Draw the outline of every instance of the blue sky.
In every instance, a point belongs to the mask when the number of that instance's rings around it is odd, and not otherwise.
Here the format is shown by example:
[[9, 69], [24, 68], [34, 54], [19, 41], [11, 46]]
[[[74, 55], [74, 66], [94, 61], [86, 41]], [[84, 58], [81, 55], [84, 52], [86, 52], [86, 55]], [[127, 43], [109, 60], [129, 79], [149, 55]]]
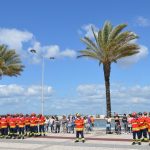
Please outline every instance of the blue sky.
[[[7, 0], [0, 0], [1, 4], [0, 23], [0, 44], [6, 44], [11, 48], [16, 49], [20, 55], [25, 66], [24, 72], [22, 72], [21, 76], [12, 78], [4, 76], [0, 82], [0, 113], [14, 113], [18, 112], [29, 113], [34, 112], [38, 113], [41, 112], [41, 55], [45, 56], [44, 91], [44, 100], [45, 98], [44, 110], [45, 114], [66, 114], [79, 112], [89, 114], [105, 114], [105, 92], [102, 66], [99, 67], [98, 62], [88, 59], [76, 59], [79, 50], [83, 49], [85, 46], [81, 43], [80, 38], [86, 35], [92, 38], [90, 27], [94, 26], [95, 30], [100, 29], [106, 20], [110, 20], [115, 27], [118, 24], [125, 23], [129, 24], [126, 30], [130, 30], [138, 34], [140, 38], [136, 42], [141, 46], [140, 53], [136, 56], [121, 60], [116, 64], [112, 64], [111, 79], [112, 111], [121, 113], [135, 111], [149, 111], [150, 97], [150, 79], [149, 81], [150, 71], [148, 67], [150, 64], [150, 57], [149, 53], [150, 41], [150, 15], [149, 8], [150, 4], [149, 0], [138, 1], [134, 0], [128, 0], [120, 2], [120, 0], [81, 0], [74, 1], [66, 0], [61, 1], [57, 0], [21, 0], [15, 0], [11, 1]], [[28, 51], [32, 48], [36, 49], [38, 53], [37, 55], [32, 54]], [[55, 56], [56, 60], [48, 60], [50, 56]]]

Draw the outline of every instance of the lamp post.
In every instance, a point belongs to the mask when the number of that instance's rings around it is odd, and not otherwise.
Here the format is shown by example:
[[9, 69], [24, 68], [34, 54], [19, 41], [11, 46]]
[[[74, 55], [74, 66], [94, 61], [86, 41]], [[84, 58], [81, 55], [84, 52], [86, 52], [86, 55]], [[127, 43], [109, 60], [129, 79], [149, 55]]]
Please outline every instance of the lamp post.
[[[44, 74], [45, 68], [44, 57], [45, 56], [41, 55], [42, 59], [42, 65], [41, 72], [42, 70], [41, 79], [42, 77], [41, 84], [41, 112], [43, 116], [44, 114]], [[36, 54], [37, 54], [37, 51], [35, 49], [31, 49], [30, 52]], [[49, 59], [56, 59], [54, 57], [50, 57]]]
[[41, 107], [42, 111], [42, 116], [44, 113], [44, 66], [45, 68], [44, 63], [44, 58], [42, 54], [42, 84], [41, 85], [42, 89], [41, 87], [42, 93], [42, 98], [41, 96], [42, 100], [41, 98], [42, 106], [41, 105], [42, 109]]

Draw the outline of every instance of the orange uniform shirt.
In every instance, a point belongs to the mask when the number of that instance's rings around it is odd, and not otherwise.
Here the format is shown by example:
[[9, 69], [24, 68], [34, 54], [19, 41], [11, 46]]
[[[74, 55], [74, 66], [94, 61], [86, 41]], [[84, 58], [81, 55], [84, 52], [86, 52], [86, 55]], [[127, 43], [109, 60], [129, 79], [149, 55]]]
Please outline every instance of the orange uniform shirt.
[[2, 119], [1, 117], [0, 124], [1, 128], [7, 128], [8, 126], [7, 120], [4, 116]]
[[25, 125], [30, 125], [30, 117], [25, 117]]
[[140, 131], [140, 123], [138, 118], [134, 118], [131, 120], [132, 129], [133, 133], [135, 131]]
[[25, 126], [25, 118], [24, 117], [20, 117], [18, 120], [18, 125], [21, 129], [22, 128]]
[[146, 121], [146, 117], [143, 116], [139, 118], [138, 117], [140, 129], [143, 130], [141, 129], [146, 129], [147, 128]]
[[46, 120], [44, 116], [43, 116], [39, 118], [38, 121], [39, 125], [44, 125], [45, 121]]
[[15, 128], [16, 126], [16, 118], [10, 118], [9, 120], [9, 124], [10, 128]]
[[75, 121], [75, 125], [76, 131], [83, 131], [84, 127], [84, 119], [82, 118], [77, 118]]
[[34, 116], [33, 115], [30, 119], [30, 126], [37, 126], [38, 124], [38, 118]]

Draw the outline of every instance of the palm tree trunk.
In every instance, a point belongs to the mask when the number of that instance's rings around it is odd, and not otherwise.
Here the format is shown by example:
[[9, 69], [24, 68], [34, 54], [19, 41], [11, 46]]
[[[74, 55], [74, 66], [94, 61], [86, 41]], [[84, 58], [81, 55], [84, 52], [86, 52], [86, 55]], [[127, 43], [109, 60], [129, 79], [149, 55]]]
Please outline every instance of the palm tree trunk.
[[111, 67], [111, 63], [108, 62], [108, 63], [103, 64], [104, 75], [105, 81], [106, 96], [106, 109], [107, 117], [111, 117], [111, 106], [110, 91], [110, 75]]

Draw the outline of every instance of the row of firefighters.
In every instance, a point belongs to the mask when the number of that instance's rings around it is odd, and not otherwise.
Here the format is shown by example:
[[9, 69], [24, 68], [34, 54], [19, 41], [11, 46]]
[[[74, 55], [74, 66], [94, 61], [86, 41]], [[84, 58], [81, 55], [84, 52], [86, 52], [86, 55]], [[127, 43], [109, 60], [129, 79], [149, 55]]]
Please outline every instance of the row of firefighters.
[[[3, 138], [14, 138], [12, 139], [19, 138], [24, 139], [24, 136], [39, 136], [44, 135], [45, 137], [45, 124], [46, 118], [40, 114], [37, 117], [35, 113], [32, 113], [29, 117], [29, 115], [24, 116], [23, 114], [17, 115], [2, 115], [0, 118], [0, 137]], [[76, 118], [74, 122], [75, 123], [76, 133], [76, 138], [75, 142], [79, 142], [79, 135], [81, 135], [81, 139], [83, 143], [85, 141], [84, 138], [83, 129], [84, 131], [84, 120], [81, 116], [80, 114], [76, 114]]]
[[45, 119], [46, 121], [45, 117], [40, 114], [37, 117], [35, 113], [32, 113], [29, 117], [29, 115], [24, 116], [23, 114], [17, 115], [9, 115], [9, 114], [5, 116], [6, 115], [2, 115], [0, 118], [0, 137], [3, 138], [14, 138], [14, 139], [18, 137], [24, 139], [24, 136], [35, 136], [42, 135], [42, 133], [45, 137], [45, 127], [44, 129]]
[[[131, 122], [132, 128], [133, 140], [132, 145], [136, 144], [136, 143], [140, 145], [141, 145], [141, 141], [143, 141], [148, 142], [149, 140], [149, 147], [150, 145], [150, 116], [147, 116], [147, 113], [145, 112], [142, 114], [141, 112], [137, 113], [136, 112], [132, 113], [133, 120], [132, 118]], [[149, 134], [149, 138], [148, 140], [148, 136]]]

